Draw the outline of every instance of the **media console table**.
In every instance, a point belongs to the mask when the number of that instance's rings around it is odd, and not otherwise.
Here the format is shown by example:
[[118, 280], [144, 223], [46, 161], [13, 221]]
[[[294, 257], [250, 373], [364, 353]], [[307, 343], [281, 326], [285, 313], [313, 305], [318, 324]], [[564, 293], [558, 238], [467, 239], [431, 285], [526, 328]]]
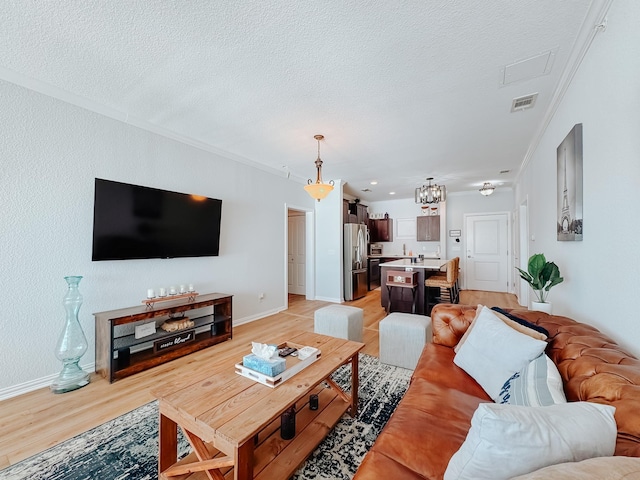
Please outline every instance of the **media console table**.
[[[232, 295], [220, 293], [211, 293], [189, 298], [183, 298], [155, 303], [151, 306], [141, 306], [109, 311], [94, 313], [96, 344], [95, 348], [96, 372], [112, 382], [232, 338]], [[188, 317], [194, 324], [188, 328], [169, 332], [152, 326], [151, 334], [136, 334], [136, 328], [154, 322], [158, 328], [161, 321], [180, 319], [187, 312], [192, 312], [192, 316]]]

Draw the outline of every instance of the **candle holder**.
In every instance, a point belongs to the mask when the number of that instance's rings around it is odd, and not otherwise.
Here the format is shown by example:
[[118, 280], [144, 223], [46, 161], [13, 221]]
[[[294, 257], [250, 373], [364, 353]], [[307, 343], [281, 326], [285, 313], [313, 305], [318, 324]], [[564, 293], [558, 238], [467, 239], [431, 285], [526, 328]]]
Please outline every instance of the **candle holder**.
[[149, 309], [153, 308], [156, 302], [160, 302], [173, 301], [178, 299], [187, 298], [190, 303], [195, 301], [195, 298], [200, 294], [194, 291], [182, 294], [178, 294], [167, 296], [151, 298], [147, 298], [142, 301], [142, 303], [146, 304], [147, 308]]

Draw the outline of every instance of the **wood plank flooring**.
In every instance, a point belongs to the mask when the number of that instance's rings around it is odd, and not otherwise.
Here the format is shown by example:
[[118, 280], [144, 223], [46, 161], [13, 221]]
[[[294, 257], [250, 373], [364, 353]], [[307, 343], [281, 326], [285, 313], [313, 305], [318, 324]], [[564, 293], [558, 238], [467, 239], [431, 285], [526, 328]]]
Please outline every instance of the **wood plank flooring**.
[[[232, 357], [240, 359], [250, 348], [250, 343], [283, 332], [313, 331], [313, 311], [331, 303], [320, 301], [306, 301], [304, 296], [290, 295], [288, 309], [277, 314], [246, 324], [234, 327], [232, 340], [192, 354], [111, 384], [94, 373], [89, 385], [77, 391], [57, 395], [44, 388], [0, 402], [0, 469], [7, 467], [134, 409], [154, 400], [151, 389], [163, 383], [178, 379], [184, 372], [222, 357]], [[378, 357], [378, 324], [386, 315], [380, 304], [380, 288], [362, 298], [345, 304], [362, 308], [364, 313], [364, 341], [367, 345], [361, 352]], [[461, 291], [461, 303], [518, 308], [516, 297], [512, 294], [471, 291]]]

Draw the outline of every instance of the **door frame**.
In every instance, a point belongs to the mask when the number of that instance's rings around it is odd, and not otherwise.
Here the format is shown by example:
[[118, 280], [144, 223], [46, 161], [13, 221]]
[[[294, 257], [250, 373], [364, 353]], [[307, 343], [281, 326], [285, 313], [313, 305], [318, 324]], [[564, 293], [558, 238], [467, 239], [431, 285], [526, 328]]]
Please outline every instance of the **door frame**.
[[[512, 229], [509, 222], [512, 222], [511, 214], [507, 211], [499, 211], [495, 212], [489, 212], [467, 213], [463, 214], [463, 236], [465, 239], [463, 256], [462, 258], [465, 272], [468, 272], [467, 252], [468, 252], [469, 233], [467, 230], [468, 218], [473, 217], [480, 217], [494, 215], [505, 215], [507, 220], [507, 225], [506, 230], [507, 236], [506, 243], [508, 250], [506, 255], [507, 259], [507, 293], [513, 293], [513, 254], [511, 250], [513, 249], [512, 238]], [[463, 277], [463, 289], [468, 289], [467, 281], [469, 276], [465, 274]]]
[[306, 272], [305, 277], [305, 299], [310, 300], [315, 299], [315, 234], [314, 227], [315, 223], [314, 210], [308, 208], [284, 203], [284, 231], [283, 235], [284, 255], [284, 262], [283, 266], [284, 272], [284, 296], [283, 303], [286, 310], [289, 306], [288, 301], [288, 217], [289, 210], [301, 211], [305, 213], [305, 249], [307, 253], [305, 260], [305, 268]]
[[[528, 197], [527, 195], [518, 207], [519, 221], [518, 220], [519, 257], [519, 268], [527, 271], [528, 267], [529, 249], [529, 226], [528, 203]], [[529, 284], [526, 282], [518, 275], [518, 286], [517, 297], [520, 305], [528, 307], [529, 303]]]

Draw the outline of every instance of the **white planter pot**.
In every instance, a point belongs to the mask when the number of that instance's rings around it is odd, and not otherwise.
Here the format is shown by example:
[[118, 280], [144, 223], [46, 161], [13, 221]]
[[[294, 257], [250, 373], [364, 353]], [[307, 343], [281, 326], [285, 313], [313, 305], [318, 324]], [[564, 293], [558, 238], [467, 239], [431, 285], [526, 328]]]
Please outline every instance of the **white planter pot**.
[[532, 301], [530, 310], [535, 311], [541, 311], [550, 314], [552, 314], [552, 304], [547, 302], [540, 302]]

